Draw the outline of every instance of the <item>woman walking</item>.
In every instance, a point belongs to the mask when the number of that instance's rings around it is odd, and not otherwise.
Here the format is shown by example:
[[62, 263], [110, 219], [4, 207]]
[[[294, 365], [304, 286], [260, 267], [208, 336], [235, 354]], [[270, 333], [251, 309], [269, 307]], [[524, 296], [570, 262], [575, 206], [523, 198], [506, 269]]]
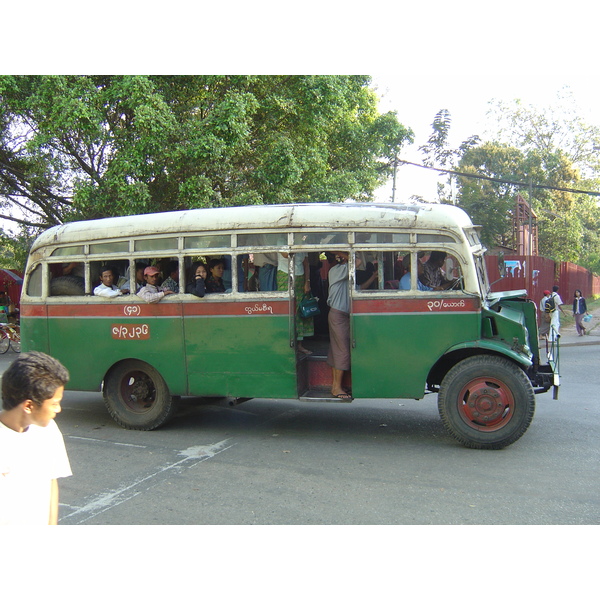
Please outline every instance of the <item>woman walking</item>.
[[575, 318], [576, 331], [580, 337], [586, 334], [586, 329], [583, 325], [583, 318], [586, 313], [587, 315], [587, 307], [585, 298], [582, 295], [581, 290], [577, 289], [574, 294], [573, 307], [573, 314]]

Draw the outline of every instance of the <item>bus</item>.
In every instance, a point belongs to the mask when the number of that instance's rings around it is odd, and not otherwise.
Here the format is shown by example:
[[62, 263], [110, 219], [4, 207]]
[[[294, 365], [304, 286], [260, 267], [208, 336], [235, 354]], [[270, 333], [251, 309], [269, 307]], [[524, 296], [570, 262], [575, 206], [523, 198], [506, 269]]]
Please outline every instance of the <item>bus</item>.
[[[555, 348], [541, 361], [537, 324], [537, 307], [522, 291], [491, 293], [478, 231], [466, 213], [455, 206], [435, 204], [302, 203], [198, 209], [66, 223], [44, 231], [34, 242], [28, 259], [21, 300], [21, 340], [24, 351], [39, 350], [58, 358], [71, 372], [68, 390], [101, 391], [110, 416], [123, 428], [152, 431], [174, 416], [180, 398], [227, 398], [233, 404], [254, 398], [328, 402], [391, 398], [420, 399], [436, 393], [439, 413], [448, 434], [469, 448], [500, 449], [518, 440], [529, 427], [535, 410], [535, 394], [559, 389], [558, 354]], [[342, 381], [349, 392], [343, 399], [331, 394], [332, 372], [327, 361], [329, 338], [327, 318], [328, 273], [336, 252], [347, 252], [351, 367]], [[318, 298], [319, 314], [313, 317], [313, 330], [299, 352], [298, 317], [300, 267], [294, 256], [305, 255], [312, 294]], [[201, 297], [185, 292], [192, 264], [220, 259], [224, 268], [222, 290]], [[172, 271], [180, 289], [156, 302], [146, 302], [135, 293], [145, 265], [155, 266], [166, 279]], [[437, 274], [452, 284], [441, 290], [423, 288], [420, 273], [432, 256], [442, 257]], [[117, 274], [121, 288], [131, 290], [110, 299], [93, 294], [107, 265]], [[276, 287], [267, 276], [278, 273]]]

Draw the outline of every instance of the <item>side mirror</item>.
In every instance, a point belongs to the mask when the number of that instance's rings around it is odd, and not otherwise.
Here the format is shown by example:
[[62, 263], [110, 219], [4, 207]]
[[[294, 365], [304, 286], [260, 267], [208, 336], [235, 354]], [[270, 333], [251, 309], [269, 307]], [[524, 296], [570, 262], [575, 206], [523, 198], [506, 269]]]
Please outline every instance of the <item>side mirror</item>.
[[500, 276], [500, 278], [504, 278], [506, 275], [506, 267], [504, 259], [504, 252], [500, 252], [498, 256], [498, 268]]

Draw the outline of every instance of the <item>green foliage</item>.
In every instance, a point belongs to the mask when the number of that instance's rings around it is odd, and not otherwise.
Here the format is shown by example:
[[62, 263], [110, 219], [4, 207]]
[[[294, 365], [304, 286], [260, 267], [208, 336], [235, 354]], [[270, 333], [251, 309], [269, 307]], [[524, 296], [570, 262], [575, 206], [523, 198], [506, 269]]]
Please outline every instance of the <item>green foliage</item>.
[[69, 220], [210, 206], [369, 199], [391, 171], [391, 161], [411, 132], [402, 126], [394, 113], [379, 114], [369, 77], [357, 76], [0, 76], [0, 216], [28, 226], [44, 227]]
[[15, 269], [19, 271], [24, 272], [30, 246], [35, 238], [35, 233], [22, 228], [19, 234], [8, 233], [0, 229], [0, 268]]
[[528, 200], [537, 217], [538, 233], [538, 249], [541, 255], [558, 260], [576, 262], [598, 273], [598, 265], [595, 258], [600, 254], [600, 208], [596, 197], [564, 191], [564, 189], [598, 190], [600, 165], [595, 149], [600, 143], [600, 129], [587, 125], [576, 113], [569, 104], [542, 110], [516, 102], [512, 104], [496, 103], [490, 115], [501, 128], [495, 134], [496, 140], [462, 147], [458, 171], [505, 181], [531, 185], [525, 186], [480, 179], [458, 177], [458, 202], [476, 222], [484, 226], [482, 236], [487, 246], [504, 245], [511, 246], [513, 235], [513, 216], [518, 192]]

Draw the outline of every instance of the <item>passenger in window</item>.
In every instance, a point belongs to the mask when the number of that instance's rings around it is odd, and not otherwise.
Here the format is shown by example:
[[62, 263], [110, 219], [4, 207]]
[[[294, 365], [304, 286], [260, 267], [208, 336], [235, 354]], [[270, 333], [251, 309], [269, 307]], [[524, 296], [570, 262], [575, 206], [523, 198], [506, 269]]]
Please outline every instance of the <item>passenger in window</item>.
[[160, 272], [158, 268], [151, 266], [144, 269], [144, 278], [147, 284], [141, 288], [137, 293], [138, 296], [149, 303], [158, 303], [163, 297], [174, 293], [170, 290], [159, 290], [158, 283]]
[[[311, 290], [310, 281], [310, 269], [308, 259], [308, 254], [304, 252], [296, 252], [293, 256], [295, 278], [294, 293], [296, 302], [295, 319], [297, 346], [298, 351], [308, 356], [313, 353], [305, 347], [302, 342], [304, 338], [314, 336], [314, 321], [313, 317], [303, 318], [298, 314], [297, 308], [297, 304], [302, 298], [304, 294], [308, 294]], [[289, 273], [289, 268], [288, 253], [280, 253], [278, 260], [277, 283], [277, 289], [284, 291], [288, 289]]]
[[443, 273], [442, 268], [445, 262], [447, 254], [441, 251], [432, 251], [428, 260], [424, 265], [423, 272], [419, 277], [421, 283], [436, 290], [447, 290], [456, 284], [458, 280], [448, 280]]
[[102, 269], [100, 276], [100, 285], [93, 289], [93, 295], [98, 296], [112, 298], [122, 295], [122, 291], [114, 284], [114, 281], [116, 274], [113, 267], [107, 266]]
[[[147, 265], [141, 262], [137, 262], [135, 265], [135, 289], [136, 293], [145, 285], [144, 272]], [[127, 294], [131, 292], [130, 291], [129, 270], [126, 273], [126, 281], [122, 284], [120, 288], [123, 294]]]
[[374, 263], [376, 259], [374, 256], [366, 252], [360, 252], [355, 253], [355, 267], [356, 269], [355, 276], [358, 289], [372, 289], [374, 283], [377, 278], [377, 269]]
[[208, 268], [209, 274], [205, 282], [206, 293], [225, 293], [225, 288], [223, 280], [223, 275], [225, 268], [225, 263], [222, 259], [216, 258], [218, 259], [211, 259], [208, 264]]
[[253, 261], [255, 267], [258, 267], [258, 273], [259, 291], [273, 291], [277, 290], [277, 281], [276, 277], [278, 260], [277, 253], [259, 253], [254, 254]]
[[372, 262], [368, 262], [365, 267], [363, 262], [365, 253], [357, 253], [355, 257], [356, 269], [356, 285], [358, 289], [373, 289], [373, 285], [378, 278], [377, 267]]
[[329, 287], [328, 304], [330, 308], [328, 318], [330, 337], [330, 345], [327, 360], [328, 365], [332, 367], [332, 384], [331, 395], [340, 399], [352, 399], [351, 395], [342, 387], [343, 373], [350, 370], [350, 307], [348, 265], [349, 252], [334, 251], [338, 263], [331, 268], [328, 275]]
[[[403, 260], [403, 267], [406, 272], [401, 278], [399, 282], [399, 289], [407, 291], [411, 289], [411, 275], [410, 271], [411, 263], [411, 257], [408, 253]], [[421, 260], [418, 257], [417, 262], [418, 271], [417, 282], [417, 289], [420, 291], [433, 291], [433, 288], [425, 285], [420, 281], [424, 270], [424, 266]]]
[[170, 290], [175, 294], [179, 293], [179, 266], [177, 261], [171, 261], [168, 265], [167, 270], [168, 276], [162, 284], [161, 283], [160, 289], [165, 290]]
[[207, 270], [206, 265], [202, 262], [198, 261], [193, 263], [189, 269], [187, 279], [186, 292], [201, 298], [205, 296], [206, 290], [205, 281], [207, 278]]

